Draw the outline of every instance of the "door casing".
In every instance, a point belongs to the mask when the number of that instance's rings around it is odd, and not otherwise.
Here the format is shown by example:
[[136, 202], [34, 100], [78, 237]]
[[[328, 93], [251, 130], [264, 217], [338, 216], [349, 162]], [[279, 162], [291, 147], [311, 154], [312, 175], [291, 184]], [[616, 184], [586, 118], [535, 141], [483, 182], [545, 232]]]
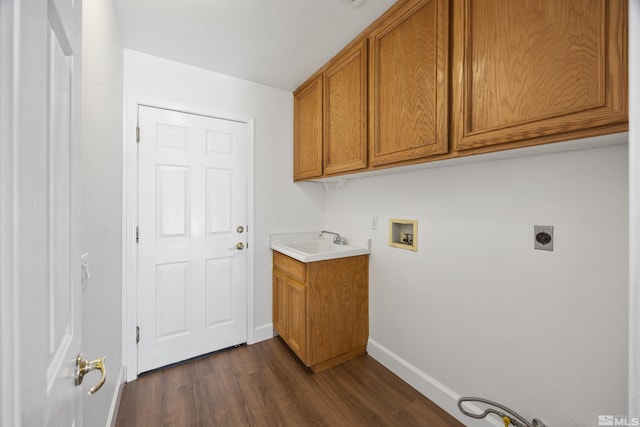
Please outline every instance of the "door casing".
[[17, 352], [9, 349], [18, 349], [17, 289], [18, 285], [14, 277], [15, 247], [14, 240], [15, 230], [14, 205], [15, 189], [14, 172], [17, 168], [14, 164], [14, 155], [17, 144], [14, 137], [16, 132], [14, 97], [16, 93], [16, 85], [19, 81], [19, 75], [14, 75], [14, 46], [19, 24], [14, 21], [16, 2], [1, 2], [0, 7], [0, 28], [2, 28], [2, 43], [0, 43], [0, 112], [0, 376], [2, 380], [0, 387], [0, 425], [20, 425], [19, 402], [20, 386], [18, 374], [19, 365]]

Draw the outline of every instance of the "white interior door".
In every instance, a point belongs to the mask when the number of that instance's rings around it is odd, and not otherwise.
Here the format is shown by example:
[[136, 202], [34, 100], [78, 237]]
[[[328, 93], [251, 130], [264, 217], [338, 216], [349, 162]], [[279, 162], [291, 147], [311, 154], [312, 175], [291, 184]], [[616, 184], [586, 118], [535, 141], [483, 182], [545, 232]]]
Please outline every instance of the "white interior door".
[[47, 370], [47, 394], [48, 406], [47, 421], [49, 425], [74, 425], [79, 423], [80, 409], [80, 387], [74, 387], [73, 371], [75, 358], [80, 352], [80, 287], [76, 268], [79, 264], [75, 239], [75, 212], [73, 174], [75, 157], [74, 144], [73, 90], [76, 83], [73, 67], [75, 59], [65, 32], [50, 11], [50, 22], [53, 27], [49, 31], [49, 103], [48, 174], [49, 183], [48, 194], [48, 252], [49, 264], [48, 268], [49, 284], [47, 315], [48, 319], [49, 355]]
[[246, 208], [246, 162], [247, 128], [245, 123], [143, 106], [139, 106], [139, 141], [138, 145], [139, 175], [138, 212], [139, 218], [137, 312], [139, 332], [138, 355], [138, 373], [147, 371], [196, 356], [246, 342]]
[[13, 35], [3, 32], [15, 45], [11, 55], [14, 67], [12, 100], [3, 100], [3, 107], [12, 108], [13, 120], [8, 125], [12, 127], [14, 154], [12, 165], [14, 196], [9, 202], [15, 215], [13, 232], [14, 250], [13, 258], [15, 301], [14, 328], [19, 338], [12, 350], [16, 353], [13, 405], [13, 425], [66, 426], [82, 426], [80, 388], [75, 385], [76, 357], [81, 350], [80, 305], [80, 284], [77, 225], [76, 146], [78, 129], [81, 34], [81, 11], [78, 3], [71, 0], [53, 0], [41, 2], [14, 2]]

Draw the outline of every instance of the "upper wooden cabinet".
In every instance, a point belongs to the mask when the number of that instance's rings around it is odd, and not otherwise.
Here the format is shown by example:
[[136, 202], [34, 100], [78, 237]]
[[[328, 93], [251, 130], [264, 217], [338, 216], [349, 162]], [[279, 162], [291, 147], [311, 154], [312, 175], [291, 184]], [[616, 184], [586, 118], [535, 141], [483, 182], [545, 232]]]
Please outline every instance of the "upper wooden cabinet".
[[318, 178], [444, 159], [626, 131], [628, 126], [628, 0], [399, 0], [295, 92], [295, 175], [296, 180]]
[[324, 126], [323, 130], [324, 166], [324, 174], [330, 174], [361, 169], [367, 167], [367, 41], [366, 39], [337, 58], [323, 74], [324, 88]]
[[499, 145], [503, 149], [627, 130], [627, 0], [518, 0], [462, 0], [454, 2], [453, 101], [452, 141], [456, 150], [466, 150]]
[[294, 91], [294, 180], [306, 179], [319, 177], [323, 174], [322, 163], [322, 104], [322, 79], [320, 75]]
[[370, 91], [370, 115], [372, 139], [370, 149], [371, 164], [375, 166], [416, 159], [448, 152], [448, 39], [449, 5], [447, 0], [411, 0], [373, 29], [370, 35], [370, 58], [371, 62]]

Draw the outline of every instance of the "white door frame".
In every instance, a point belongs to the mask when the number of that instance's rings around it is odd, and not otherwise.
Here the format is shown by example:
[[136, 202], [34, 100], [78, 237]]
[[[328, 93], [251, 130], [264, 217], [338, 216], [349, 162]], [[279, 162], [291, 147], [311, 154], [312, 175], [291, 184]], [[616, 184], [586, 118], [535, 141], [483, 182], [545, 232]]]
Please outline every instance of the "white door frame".
[[18, 374], [19, 366], [17, 335], [18, 326], [17, 299], [17, 284], [13, 275], [15, 249], [14, 240], [14, 194], [15, 188], [14, 175], [15, 133], [15, 106], [14, 101], [20, 77], [19, 73], [14, 74], [14, 44], [19, 22], [15, 20], [16, 6], [15, 2], [4, 2], [0, 2], [0, 28], [2, 32], [0, 39], [0, 108], [0, 377], [3, 381], [0, 385], [0, 425], [20, 425], [20, 405], [19, 398], [21, 391]]
[[640, 105], [638, 98], [640, 94], [640, 81], [637, 76], [640, 71], [640, 55], [638, 51], [640, 47], [640, 31], [637, 26], [640, 22], [640, 3], [635, 0], [629, 0], [629, 127], [629, 211], [630, 223], [629, 238], [630, 248], [629, 319], [629, 356], [628, 375], [629, 389], [628, 416], [633, 417], [640, 417], [640, 265], [638, 261], [640, 254], [640, 186], [638, 182], [640, 176]]
[[247, 344], [254, 343], [254, 256], [255, 250], [254, 227], [254, 147], [255, 143], [254, 132], [254, 118], [239, 118], [200, 109], [170, 101], [140, 97], [131, 97], [126, 99], [123, 135], [123, 219], [122, 235], [123, 247], [123, 281], [123, 359], [125, 363], [125, 381], [134, 381], [137, 377], [136, 311], [137, 303], [137, 251], [135, 239], [135, 231], [138, 214], [137, 210], [138, 206], [138, 172], [136, 130], [138, 119], [138, 109], [141, 105], [245, 123], [247, 127], [247, 238], [247, 323]]

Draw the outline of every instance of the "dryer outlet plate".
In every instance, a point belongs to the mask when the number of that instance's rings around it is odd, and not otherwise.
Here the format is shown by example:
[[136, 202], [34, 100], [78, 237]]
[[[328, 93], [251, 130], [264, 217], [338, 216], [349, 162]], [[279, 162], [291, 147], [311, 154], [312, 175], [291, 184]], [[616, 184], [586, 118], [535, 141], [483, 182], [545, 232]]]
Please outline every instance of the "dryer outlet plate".
[[540, 250], [553, 251], [554, 243], [554, 227], [550, 226], [534, 225], [534, 249]]

